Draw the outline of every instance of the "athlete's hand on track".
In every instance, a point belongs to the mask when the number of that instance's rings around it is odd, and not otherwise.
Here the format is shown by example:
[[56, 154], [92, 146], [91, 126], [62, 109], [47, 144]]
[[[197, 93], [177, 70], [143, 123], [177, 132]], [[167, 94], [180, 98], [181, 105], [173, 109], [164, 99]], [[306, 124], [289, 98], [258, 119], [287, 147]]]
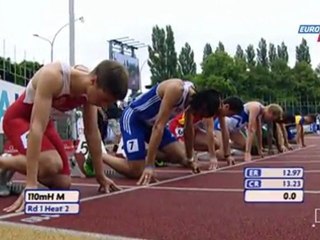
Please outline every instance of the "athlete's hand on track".
[[98, 191], [102, 193], [108, 193], [121, 190], [121, 188], [115, 184], [113, 180], [110, 179], [104, 175], [100, 175], [102, 176], [97, 176], [97, 181], [100, 185]]
[[209, 166], [208, 170], [216, 170], [218, 167], [218, 161], [216, 157], [211, 157], [209, 161]]
[[286, 152], [290, 150], [286, 147], [284, 146], [283, 146], [280, 147], [281, 151], [282, 152]]
[[251, 161], [252, 159], [251, 153], [247, 152], [244, 154], [244, 161], [247, 162]]
[[191, 168], [192, 172], [193, 173], [197, 174], [201, 172], [199, 167], [198, 164], [198, 154], [196, 151], [193, 155], [193, 157], [189, 159], [187, 159], [184, 161], [186, 165], [185, 166], [189, 168]]
[[235, 158], [231, 156], [229, 156], [224, 160], [226, 160], [229, 166], [235, 165]]
[[137, 185], [146, 185], [150, 184], [151, 181], [157, 181], [155, 182], [159, 181], [155, 178], [155, 172], [154, 167], [150, 166], [146, 166], [138, 182], [137, 181]]
[[259, 149], [258, 152], [259, 155], [262, 159], [264, 157], [264, 153], [263, 149]]
[[35, 186], [29, 186], [27, 185], [24, 190], [20, 195], [16, 201], [11, 205], [10, 206], [3, 209], [4, 211], [9, 213], [12, 212], [22, 212], [24, 209], [25, 202], [24, 200], [25, 194], [25, 190], [30, 189], [36, 189], [39, 187]]

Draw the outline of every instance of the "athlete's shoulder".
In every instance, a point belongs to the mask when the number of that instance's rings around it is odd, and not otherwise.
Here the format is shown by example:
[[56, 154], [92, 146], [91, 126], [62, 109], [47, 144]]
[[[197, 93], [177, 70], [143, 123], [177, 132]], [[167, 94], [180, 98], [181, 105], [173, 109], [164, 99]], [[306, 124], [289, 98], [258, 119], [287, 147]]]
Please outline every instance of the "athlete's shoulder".
[[247, 102], [243, 105], [250, 106], [257, 106], [264, 105], [260, 102], [258, 101], [249, 101]]
[[60, 62], [54, 62], [45, 65], [40, 68], [35, 74], [32, 79], [32, 83], [36, 90], [40, 87], [43, 90], [39, 90], [42, 91], [45, 89], [46, 92], [50, 92], [55, 93], [61, 88], [62, 82], [62, 78], [63, 70], [62, 66]]
[[159, 88], [161, 89], [168, 90], [166, 89], [181, 88], [183, 86], [184, 82], [182, 79], [174, 78], [170, 79], [165, 80], [160, 83], [159, 84]]
[[162, 81], [158, 86], [157, 92], [161, 98], [166, 94], [167, 94], [174, 98], [180, 98], [181, 94], [182, 95], [184, 88], [184, 81], [180, 79], [169, 79]]
[[71, 68], [74, 69], [84, 72], [88, 72], [86, 73], [90, 72], [90, 69], [87, 67], [81, 64], [76, 64], [78, 65], [75, 65]]
[[260, 108], [264, 106], [263, 105], [261, 102], [257, 101], [250, 101], [244, 104], [244, 110], [250, 111], [251, 110], [260, 110]]

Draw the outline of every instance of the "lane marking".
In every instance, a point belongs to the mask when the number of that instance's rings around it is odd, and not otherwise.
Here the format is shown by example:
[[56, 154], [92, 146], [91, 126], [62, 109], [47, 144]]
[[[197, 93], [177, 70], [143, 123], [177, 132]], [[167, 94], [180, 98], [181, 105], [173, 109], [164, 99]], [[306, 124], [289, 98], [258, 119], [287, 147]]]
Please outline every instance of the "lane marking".
[[320, 165], [320, 160], [316, 161], [317, 160], [302, 161], [304, 160], [294, 160], [290, 161], [292, 160], [284, 161], [286, 160], [283, 160], [279, 161], [266, 161], [262, 163], [271, 164], [280, 164], [293, 163], [308, 164], [312, 164], [319, 163]]
[[[228, 173], [232, 174], [233, 173], [243, 173], [244, 170], [226, 170], [222, 172], [218, 172], [219, 174]], [[320, 170], [304, 170], [304, 173], [320, 173]]]
[[[154, 190], [159, 190], [178, 191], [185, 191], [204, 192], [242, 192], [243, 194], [244, 190], [245, 189], [237, 188], [202, 188], [184, 187], [168, 187], [158, 186], [154, 186], [147, 189]], [[320, 194], [320, 190], [305, 190], [302, 192], [309, 194]]]
[[[97, 187], [100, 185], [96, 183], [72, 183], [72, 186], [88, 187]], [[133, 185], [118, 185], [119, 187], [123, 188], [127, 188], [136, 187]], [[23, 180], [13, 180], [14, 183], [25, 183], [25, 181]]]

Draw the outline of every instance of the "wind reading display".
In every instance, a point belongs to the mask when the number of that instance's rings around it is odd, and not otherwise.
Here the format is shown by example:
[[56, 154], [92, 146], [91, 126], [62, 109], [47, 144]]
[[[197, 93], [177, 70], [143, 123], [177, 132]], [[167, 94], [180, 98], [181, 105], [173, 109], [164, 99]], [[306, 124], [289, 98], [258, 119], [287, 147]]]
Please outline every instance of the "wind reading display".
[[64, 191], [58, 190], [25, 190], [25, 214], [30, 214], [34, 215], [39, 214], [78, 214], [80, 209], [79, 202], [80, 198], [80, 194], [78, 190], [62, 190]]
[[293, 203], [302, 203], [304, 198], [303, 189], [304, 185], [303, 172], [303, 168], [297, 167], [292, 168], [244, 168], [244, 199], [246, 203], [284, 203], [288, 202]]

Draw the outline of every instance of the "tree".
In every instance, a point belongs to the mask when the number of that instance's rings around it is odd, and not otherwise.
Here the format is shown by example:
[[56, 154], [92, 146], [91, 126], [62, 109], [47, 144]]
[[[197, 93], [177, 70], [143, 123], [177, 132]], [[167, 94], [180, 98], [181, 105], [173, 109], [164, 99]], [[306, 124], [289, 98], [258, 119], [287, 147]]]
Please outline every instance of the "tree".
[[222, 42], [220, 41], [219, 40], [218, 46], [215, 51], [216, 53], [219, 52], [225, 52], [225, 48]]
[[305, 62], [309, 64], [311, 63], [310, 53], [309, 52], [309, 48], [307, 44], [307, 41], [303, 38], [301, 43], [300, 45], [296, 47], [296, 62], [299, 63], [304, 61]]
[[319, 63], [315, 70], [316, 73], [319, 78], [320, 76], [320, 63]]
[[270, 84], [274, 92], [274, 96], [277, 98], [285, 99], [290, 101], [291, 103], [294, 99], [294, 94], [295, 84], [294, 79], [292, 73], [292, 71], [285, 60], [280, 58], [278, 58], [271, 62], [271, 71], [272, 81]]
[[310, 64], [305, 61], [302, 61], [297, 63], [293, 69], [293, 74], [295, 85], [295, 89], [293, 94], [296, 96], [301, 96], [302, 100], [313, 99], [317, 98], [319, 101], [320, 87], [320, 80], [317, 76], [315, 72], [312, 68]]
[[167, 79], [177, 77], [177, 54], [175, 50], [175, 45], [174, 34], [171, 26], [169, 25], [170, 26], [166, 26], [166, 63], [167, 75]]
[[254, 47], [251, 43], [247, 48], [246, 50], [246, 54], [247, 62], [250, 67], [255, 66], [255, 52]]
[[224, 79], [223, 77], [214, 75], [211, 75], [207, 77], [204, 77], [204, 76], [200, 74], [195, 77], [194, 81], [196, 85], [199, 89], [204, 89], [213, 88], [221, 92], [224, 97], [227, 96], [234, 95], [237, 91], [235, 87], [228, 79]]
[[272, 64], [277, 58], [277, 52], [274, 44], [270, 43], [269, 45], [269, 49], [268, 53], [270, 65], [272, 65]]
[[148, 65], [149, 65], [151, 73], [151, 84], [153, 85], [157, 83], [173, 77], [177, 77], [177, 54], [175, 50], [174, 34], [171, 26], [166, 26], [166, 31], [158, 26], [154, 26], [152, 30], [152, 47], [150, 46], [148, 47], [149, 55]]
[[213, 51], [212, 52], [212, 48], [210, 44], [208, 43], [207, 42], [204, 48], [203, 55], [203, 62], [205, 62], [205, 61], [209, 55], [211, 55]]
[[187, 76], [192, 76], [196, 74], [196, 64], [194, 61], [194, 53], [191, 48], [191, 46], [187, 43], [185, 43], [184, 48], [183, 46], [179, 55], [179, 62], [178, 64], [179, 74], [181, 77], [182, 78], [187, 78]]
[[258, 46], [257, 51], [257, 60], [258, 64], [266, 68], [268, 67], [268, 63], [267, 50], [267, 44], [265, 39], [261, 38], [261, 39]]
[[278, 58], [282, 59], [283, 60], [287, 63], [288, 63], [289, 57], [287, 49], [287, 47], [283, 41], [280, 46], [279, 44], [277, 47], [277, 52]]
[[149, 56], [148, 65], [149, 65], [151, 73], [151, 84], [153, 85], [164, 80], [166, 77], [166, 56], [165, 33], [164, 29], [160, 29], [158, 26], [154, 26], [152, 30], [152, 47], [148, 46]]
[[235, 58], [241, 59], [245, 61], [246, 59], [244, 52], [240, 45], [237, 45], [236, 51]]
[[25, 61], [20, 62], [20, 63], [15, 62], [17, 63], [12, 62], [10, 58], [6, 59], [0, 57], [0, 79], [1, 79], [20, 85], [25, 86], [31, 78], [32, 78], [36, 71], [42, 67], [42, 65], [37, 62]]
[[203, 65], [203, 69], [202, 73], [195, 78], [196, 85], [200, 88], [215, 88], [221, 91], [225, 95], [232, 95], [237, 93], [236, 84], [238, 77], [239, 72], [235, 65], [234, 59], [225, 52], [219, 51], [210, 55], [204, 63]]

